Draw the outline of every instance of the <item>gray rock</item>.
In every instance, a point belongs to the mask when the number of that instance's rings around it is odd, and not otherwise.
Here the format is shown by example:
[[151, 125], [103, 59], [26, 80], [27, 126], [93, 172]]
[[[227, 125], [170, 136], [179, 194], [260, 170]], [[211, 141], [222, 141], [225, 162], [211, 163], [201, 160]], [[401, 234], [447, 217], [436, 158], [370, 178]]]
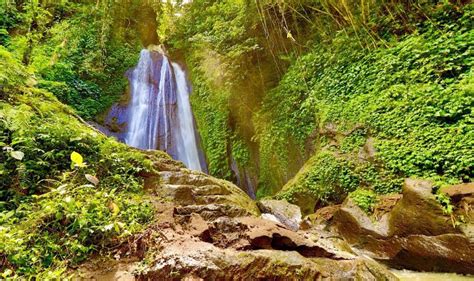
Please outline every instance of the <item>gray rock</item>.
[[289, 229], [296, 231], [298, 230], [302, 221], [302, 217], [300, 208], [298, 206], [294, 205], [282, 200], [269, 200], [265, 199], [258, 202], [257, 204], [262, 213], [272, 214], [278, 221]]

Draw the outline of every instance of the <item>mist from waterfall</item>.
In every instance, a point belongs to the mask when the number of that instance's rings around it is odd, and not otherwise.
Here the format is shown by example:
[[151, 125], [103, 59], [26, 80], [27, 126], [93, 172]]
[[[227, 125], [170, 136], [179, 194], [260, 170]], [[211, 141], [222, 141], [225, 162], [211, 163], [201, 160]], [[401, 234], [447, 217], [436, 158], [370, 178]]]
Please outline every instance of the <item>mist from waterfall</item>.
[[[128, 73], [130, 85], [130, 100], [126, 109], [118, 114], [118, 119], [122, 119], [126, 124], [126, 129], [122, 139], [127, 145], [142, 149], [159, 149], [168, 153], [174, 158], [183, 162], [188, 168], [201, 171], [205, 170], [205, 164], [198, 144], [194, 120], [189, 98], [190, 91], [184, 70], [176, 63], [171, 62], [164, 54], [144, 49], [140, 54], [138, 65]], [[119, 118], [122, 114], [125, 118]]]

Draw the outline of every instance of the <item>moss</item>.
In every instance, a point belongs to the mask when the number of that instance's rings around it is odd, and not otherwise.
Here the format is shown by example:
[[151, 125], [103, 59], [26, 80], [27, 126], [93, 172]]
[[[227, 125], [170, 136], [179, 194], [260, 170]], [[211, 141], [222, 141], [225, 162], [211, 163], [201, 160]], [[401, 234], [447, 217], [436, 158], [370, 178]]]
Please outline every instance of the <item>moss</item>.
[[[278, 199], [284, 199], [290, 202], [298, 205], [311, 213], [317, 205], [324, 205], [330, 203], [338, 203], [342, 201], [347, 193], [356, 189], [360, 183], [360, 176], [354, 172], [354, 166], [351, 162], [336, 156], [330, 152], [324, 152], [314, 156], [304, 168], [298, 173], [297, 177], [284, 186], [282, 190], [274, 196]], [[313, 205], [307, 206], [308, 203]]]

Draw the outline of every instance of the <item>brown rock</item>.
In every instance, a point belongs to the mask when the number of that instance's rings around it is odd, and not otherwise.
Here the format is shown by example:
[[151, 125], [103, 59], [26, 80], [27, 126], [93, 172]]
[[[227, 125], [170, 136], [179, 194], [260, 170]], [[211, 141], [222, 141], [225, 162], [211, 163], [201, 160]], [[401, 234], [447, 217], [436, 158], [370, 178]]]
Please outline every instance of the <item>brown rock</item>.
[[339, 280], [346, 279], [369, 280], [397, 280], [397, 278], [384, 268], [376, 263], [361, 259], [336, 262], [329, 259], [308, 259], [295, 252], [268, 250], [261, 250], [242, 252], [231, 249], [221, 249], [205, 242], [185, 241], [181, 244], [172, 245], [163, 249], [150, 267], [140, 273], [137, 280], [178, 280], [191, 277], [206, 280], [315, 280], [324, 279]]
[[[444, 214], [441, 206], [436, 200], [432, 192], [432, 183], [427, 181], [408, 179], [405, 183], [403, 190], [403, 198], [395, 200], [390, 200], [383, 212], [379, 212], [378, 216], [369, 216], [353, 203], [351, 199], [347, 199], [335, 214], [333, 220], [333, 225], [338, 233], [344, 237], [353, 247], [376, 259], [383, 260], [391, 265], [416, 270], [441, 271], [474, 274], [474, 250], [472, 236], [472, 224], [467, 223], [460, 228], [453, 227], [450, 217]], [[387, 206], [393, 206], [392, 210]]]
[[450, 185], [452, 186], [442, 187], [441, 191], [449, 196], [456, 202], [460, 201], [462, 198], [467, 196], [474, 195], [474, 183], [464, 183], [466, 184]]
[[412, 235], [400, 240], [401, 249], [397, 253], [392, 259], [394, 264], [402, 265], [404, 268], [425, 271], [434, 271], [455, 272], [465, 274], [474, 274], [474, 244], [468, 238], [463, 235], [457, 234], [446, 234], [436, 236]]
[[395, 206], [390, 215], [390, 228], [389, 232], [390, 236], [402, 236], [418, 234], [431, 236], [449, 233], [459, 233], [460, 231], [453, 227], [450, 217], [444, 214], [442, 207], [432, 193], [433, 185], [430, 181], [407, 179], [403, 187], [403, 197]]
[[260, 213], [254, 201], [247, 196], [241, 189], [229, 182], [217, 179], [202, 173], [185, 169], [181, 169], [178, 171], [164, 171], [160, 172], [156, 175], [150, 175], [145, 178], [145, 189], [159, 197], [170, 201], [177, 205], [176, 209], [176, 213], [182, 215], [190, 214], [194, 212], [200, 214], [207, 219], [214, 219], [223, 216], [232, 216], [230, 217], [253, 215], [258, 216]]

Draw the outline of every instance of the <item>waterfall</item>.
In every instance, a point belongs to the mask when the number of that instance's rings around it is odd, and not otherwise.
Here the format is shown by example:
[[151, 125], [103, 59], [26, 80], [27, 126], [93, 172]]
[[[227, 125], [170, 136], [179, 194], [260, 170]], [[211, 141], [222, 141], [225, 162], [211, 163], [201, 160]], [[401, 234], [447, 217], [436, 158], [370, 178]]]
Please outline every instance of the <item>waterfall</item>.
[[194, 121], [188, 94], [190, 93], [185, 73], [178, 64], [172, 62], [172, 65], [175, 75], [177, 87], [177, 97], [178, 123], [177, 138], [177, 154], [178, 159], [186, 163], [188, 168], [195, 170], [202, 170], [201, 164], [199, 160], [199, 154], [198, 147], [196, 143], [196, 133], [194, 127]]
[[127, 72], [130, 86], [130, 98], [127, 105], [117, 104], [112, 107], [105, 121], [108, 128], [119, 128], [115, 133], [110, 130], [106, 133], [112, 135], [129, 145], [141, 149], [160, 149], [171, 155], [174, 159], [182, 161], [187, 167], [194, 170], [205, 171], [206, 167], [203, 155], [199, 147], [198, 139], [195, 128], [195, 124], [189, 98], [190, 90], [185, 72], [178, 64], [170, 61], [163, 53], [145, 49], [140, 52], [140, 58], [137, 66]]

